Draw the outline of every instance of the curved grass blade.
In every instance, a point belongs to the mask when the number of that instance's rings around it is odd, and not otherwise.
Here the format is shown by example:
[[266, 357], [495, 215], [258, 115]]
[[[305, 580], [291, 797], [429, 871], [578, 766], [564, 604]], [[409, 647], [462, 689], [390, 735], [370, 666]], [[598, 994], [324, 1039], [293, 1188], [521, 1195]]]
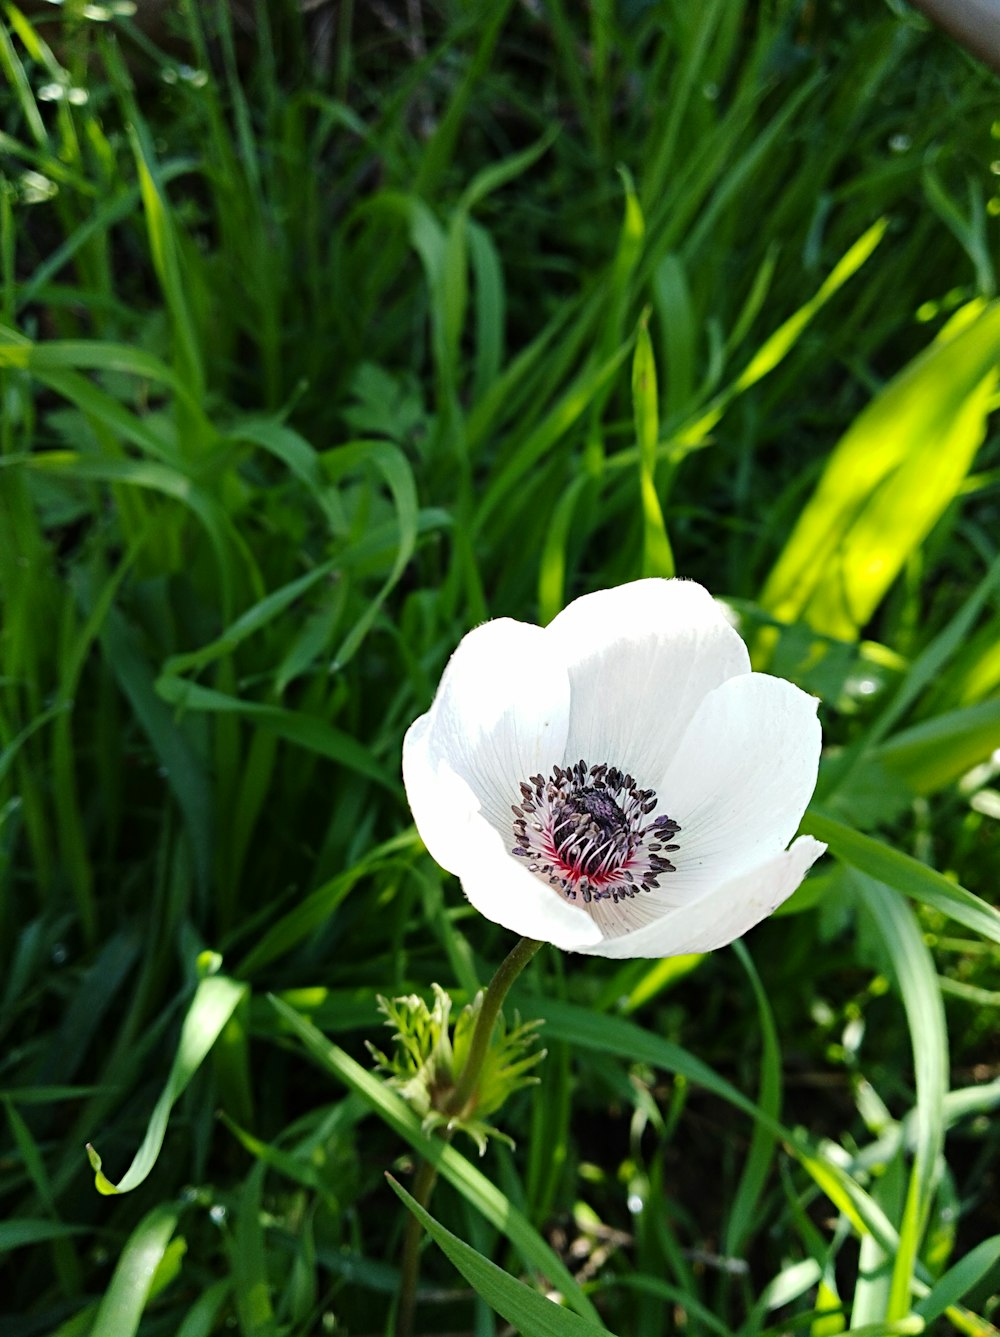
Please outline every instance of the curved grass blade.
[[307, 439], [276, 418], [243, 419], [227, 434], [226, 439], [235, 443], [247, 443], [260, 447], [279, 460], [313, 497], [326, 517], [332, 533], [338, 534], [345, 531], [347, 524], [339, 498], [324, 477], [319, 455]]
[[115, 1185], [101, 1171], [101, 1158], [90, 1143], [86, 1150], [95, 1173], [95, 1185], [100, 1193], [107, 1195], [126, 1193], [139, 1186], [147, 1177], [155, 1164], [165, 1136], [170, 1111], [213, 1045], [247, 990], [247, 986], [224, 976], [213, 975], [199, 982], [184, 1020], [177, 1052], [164, 1090], [153, 1111], [144, 1139], [125, 1176]]
[[227, 1242], [233, 1280], [234, 1297], [241, 1334], [245, 1337], [278, 1337], [278, 1328], [272, 1303], [267, 1264], [262, 1216], [262, 1191], [266, 1166], [259, 1161], [245, 1181], [240, 1197], [234, 1230]]
[[403, 452], [393, 443], [382, 441], [356, 441], [344, 444], [324, 454], [323, 464], [328, 476], [335, 480], [361, 467], [374, 467], [382, 476], [393, 500], [399, 532], [396, 555], [391, 569], [382, 586], [337, 650], [334, 662], [339, 668], [351, 658], [374, 622], [385, 600], [402, 575], [415, 549], [418, 529], [418, 496], [412, 470]]
[[811, 298], [768, 336], [739, 376], [717, 394], [707, 407], [700, 410], [685, 424], [680, 427], [674, 439], [679, 454], [703, 444], [708, 435], [721, 419], [733, 400], [776, 368], [796, 344], [807, 326], [826, 303], [868, 259], [879, 243], [889, 223], [883, 219], [873, 224], [846, 252]]
[[330, 560], [292, 581], [271, 592], [235, 619], [220, 636], [197, 650], [171, 656], [163, 665], [163, 677], [179, 676], [193, 669], [200, 670], [219, 658], [231, 653], [247, 638], [266, 626], [317, 583], [329, 575], [336, 565], [336, 560]]
[[176, 1337], [209, 1337], [218, 1330], [217, 1319], [222, 1306], [230, 1297], [232, 1289], [232, 1280], [228, 1277], [209, 1285], [206, 1289], [192, 1305], [176, 1333]]
[[391, 1175], [385, 1174], [389, 1185], [473, 1288], [492, 1308], [526, 1337], [595, 1337], [610, 1331], [602, 1325], [596, 1325], [561, 1307], [505, 1272], [440, 1224]]
[[403, 860], [403, 856], [418, 848], [415, 832], [411, 828], [374, 849], [361, 861], [318, 887], [269, 927], [239, 964], [239, 976], [250, 975], [286, 952], [326, 922], [358, 881], [373, 874], [377, 870]]
[[185, 733], [179, 728], [154, 690], [153, 673], [139, 646], [136, 633], [116, 607], [109, 607], [99, 637], [104, 655], [138, 722], [145, 732], [155, 752], [187, 826], [197, 878], [203, 890], [210, 884], [213, 841], [212, 830], [214, 795], [205, 766]]

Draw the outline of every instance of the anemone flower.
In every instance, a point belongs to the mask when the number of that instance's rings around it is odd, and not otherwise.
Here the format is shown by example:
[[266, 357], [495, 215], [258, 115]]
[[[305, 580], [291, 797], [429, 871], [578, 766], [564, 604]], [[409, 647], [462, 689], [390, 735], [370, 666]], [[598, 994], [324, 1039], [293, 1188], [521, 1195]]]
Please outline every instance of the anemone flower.
[[411, 725], [403, 745], [403, 779], [418, 831], [434, 860], [459, 878], [469, 901], [486, 917], [522, 935], [581, 953], [621, 958], [666, 956], [715, 949], [744, 934], [791, 894], [826, 847], [807, 835], [789, 845], [815, 786], [821, 743], [816, 700], [785, 680], [752, 671], [744, 643], [705, 588], [685, 580], [647, 579], [576, 599], [545, 628], [502, 618], [466, 634], [447, 666], [430, 710]]

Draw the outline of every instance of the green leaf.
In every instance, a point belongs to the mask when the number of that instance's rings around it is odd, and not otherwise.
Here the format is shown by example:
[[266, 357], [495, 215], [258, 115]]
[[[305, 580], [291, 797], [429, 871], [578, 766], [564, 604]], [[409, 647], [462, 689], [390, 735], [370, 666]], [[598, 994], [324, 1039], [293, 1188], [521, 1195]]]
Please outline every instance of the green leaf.
[[785, 357], [798, 340], [806, 326], [823, 306], [868, 259], [880, 242], [888, 226], [888, 219], [879, 219], [849, 249], [835, 266], [812, 298], [800, 308], [763, 343], [735, 383], [734, 391], [739, 394], [771, 372]]
[[28, 1218], [15, 1218], [8, 1221], [0, 1222], [0, 1254], [17, 1248], [88, 1233], [90, 1227], [70, 1224], [52, 1220]]
[[902, 779], [914, 794], [933, 793], [958, 779], [968, 770], [989, 758], [1000, 746], [1000, 699], [992, 699], [924, 721], [895, 735], [872, 753], [872, 757], [887, 770]]
[[239, 715], [250, 719], [288, 741], [332, 760], [374, 780], [394, 792], [399, 785], [372, 756], [368, 748], [346, 733], [317, 718], [278, 706], [242, 699], [179, 677], [163, 676], [155, 684], [158, 695], [166, 702], [181, 709]]
[[338, 666], [345, 664], [353, 655], [375, 620], [386, 598], [401, 577], [415, 549], [418, 527], [418, 497], [412, 470], [403, 452], [393, 443], [381, 441], [353, 441], [339, 446], [323, 455], [323, 466], [327, 476], [338, 482], [344, 475], [362, 468], [372, 468], [381, 475], [393, 499], [398, 527], [397, 549], [392, 567], [382, 586], [337, 650], [334, 660]]
[[803, 819], [801, 830], [824, 841], [835, 856], [855, 868], [921, 902], [932, 906], [990, 941], [1000, 944], [1000, 913], [981, 899], [935, 870], [877, 840], [862, 834], [831, 818], [810, 810]]
[[245, 1337], [277, 1337], [278, 1328], [271, 1299], [263, 1229], [261, 1196], [266, 1166], [258, 1161], [243, 1185], [233, 1233], [227, 1242], [233, 1278], [234, 1293], [241, 1334]]
[[494, 1311], [502, 1316], [526, 1337], [591, 1337], [608, 1333], [609, 1329], [588, 1321], [561, 1307], [505, 1272], [441, 1225], [390, 1175], [385, 1176], [395, 1193], [420, 1222], [461, 1274]]
[[330, 560], [267, 595], [235, 619], [219, 637], [197, 650], [171, 656], [163, 665], [163, 676], [179, 676], [192, 670], [200, 670], [217, 659], [231, 653], [246, 639], [270, 623], [317, 583], [329, 575], [336, 565], [336, 560]]
[[890, 961], [904, 1004], [913, 1051], [916, 1098], [914, 1135], [915, 1157], [900, 1228], [899, 1244], [894, 1257], [887, 1315], [890, 1320], [903, 1319], [908, 1313], [920, 1242], [927, 1222], [936, 1185], [945, 1131], [944, 1099], [948, 1088], [948, 1043], [943, 1005], [933, 962], [912, 909], [899, 893], [865, 875], [854, 873], [858, 900], [868, 917]]
[[950, 1307], [958, 1302], [994, 1268], [1000, 1259], [1000, 1235], [995, 1235], [978, 1244], [938, 1279], [923, 1298], [914, 1306], [915, 1312], [930, 1324]]
[[967, 309], [924, 354], [913, 361], [857, 418], [832, 453], [821, 479], [764, 587], [760, 603], [784, 623], [806, 620], [818, 632], [853, 641], [905, 563], [959, 491], [982, 439], [996, 386], [996, 367], [1000, 354], [1000, 304], [992, 304], [970, 321]]
[[205, 888], [210, 882], [213, 794], [205, 767], [185, 732], [179, 727], [155, 692], [151, 667], [142, 652], [133, 629], [117, 608], [108, 608], [105, 624], [100, 634], [100, 641], [105, 658], [141, 727], [145, 731], [185, 820], [199, 880]]
[[879, 220], [868, 229], [843, 256], [814, 295], [775, 330], [764, 342], [740, 375], [716, 395], [707, 408], [701, 410], [680, 429], [675, 439], [680, 449], [700, 446], [737, 396], [774, 370], [792, 349], [809, 323], [826, 303], [869, 257], [881, 239], [887, 226], [887, 220]]
[[223, 976], [213, 975], [199, 982], [183, 1023], [178, 1048], [166, 1086], [152, 1113], [145, 1137], [127, 1172], [116, 1185], [102, 1173], [100, 1156], [90, 1144], [87, 1149], [98, 1191], [106, 1195], [129, 1192], [145, 1180], [153, 1168], [164, 1140], [170, 1111], [213, 1045], [247, 990], [246, 985]]
[[97, 1310], [89, 1337], [132, 1337], [137, 1332], [155, 1281], [157, 1269], [163, 1261], [180, 1215], [180, 1208], [171, 1202], [156, 1207], [141, 1220], [125, 1244], [109, 1286]]
[[[759, 1202], [772, 1165], [777, 1140], [772, 1130], [760, 1122], [755, 1122], [751, 1143], [729, 1213], [725, 1239], [725, 1252], [731, 1256], [744, 1256], [747, 1242], [759, 1221]], [[738, 940], [732, 946], [749, 978], [757, 1006], [762, 1050], [759, 1101], [759, 1108], [774, 1120], [780, 1119], [782, 1096], [782, 1071], [780, 1046], [773, 1015], [767, 995], [745, 944]]]
[[639, 325], [632, 368], [632, 392], [635, 427], [639, 454], [640, 492], [643, 520], [643, 553], [642, 576], [672, 577], [675, 573], [674, 560], [656, 487], [655, 473], [659, 430], [656, 365], [645, 319]]

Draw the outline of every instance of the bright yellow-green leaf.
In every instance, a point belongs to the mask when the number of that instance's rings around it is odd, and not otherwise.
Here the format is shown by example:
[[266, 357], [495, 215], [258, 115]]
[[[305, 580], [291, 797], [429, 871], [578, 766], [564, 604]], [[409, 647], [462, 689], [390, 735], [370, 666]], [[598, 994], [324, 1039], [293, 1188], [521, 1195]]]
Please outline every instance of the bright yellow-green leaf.
[[820, 632], [848, 640], [855, 639], [906, 561], [957, 494], [982, 442], [1000, 358], [1000, 303], [978, 310], [964, 309], [931, 348], [909, 365], [858, 417], [836, 447], [814, 492], [765, 586], [761, 603], [783, 623], [803, 619]]
[[633, 409], [639, 455], [641, 500], [643, 517], [643, 576], [673, 577], [675, 570], [673, 556], [656, 487], [655, 474], [659, 421], [656, 366], [645, 318], [638, 330], [632, 369], [632, 387]]

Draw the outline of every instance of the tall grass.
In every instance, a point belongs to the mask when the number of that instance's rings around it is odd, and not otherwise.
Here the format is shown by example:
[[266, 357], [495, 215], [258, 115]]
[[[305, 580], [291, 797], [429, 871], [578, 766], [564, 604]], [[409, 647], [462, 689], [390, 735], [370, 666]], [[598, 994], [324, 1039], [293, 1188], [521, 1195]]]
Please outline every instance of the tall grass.
[[[996, 968], [1000, 724], [997, 392], [995, 80], [911, 16], [878, 5], [506, 3], [252, 9], [182, 4], [162, 45], [113, 4], [27, 14], [4, 0], [0, 356], [0, 911], [4, 1006], [3, 1325], [22, 1335], [374, 1333], [388, 1324], [406, 1215], [382, 1174], [407, 1184], [415, 1153], [440, 1163], [419, 1310], [422, 1331], [568, 1331], [736, 1333], [991, 1331], [998, 1303]], [[623, 965], [540, 954], [516, 999], [522, 1015], [545, 1019], [540, 1098], [517, 1097], [503, 1116], [517, 1151], [494, 1143], [483, 1162], [425, 1135], [415, 1114], [373, 1072], [362, 1041], [378, 1037], [377, 993], [475, 992], [506, 946], [421, 850], [397, 776], [400, 740], [464, 630], [490, 615], [547, 621], [575, 593], [676, 569], [730, 600], [758, 661], [821, 696], [828, 750], [808, 828], [831, 844], [829, 858], [779, 916], [732, 953]], [[106, 1190], [124, 1178], [131, 1193], [98, 1195], [84, 1143], [96, 1144]], [[568, 1309], [538, 1308], [523, 1287], [560, 1294]]]

